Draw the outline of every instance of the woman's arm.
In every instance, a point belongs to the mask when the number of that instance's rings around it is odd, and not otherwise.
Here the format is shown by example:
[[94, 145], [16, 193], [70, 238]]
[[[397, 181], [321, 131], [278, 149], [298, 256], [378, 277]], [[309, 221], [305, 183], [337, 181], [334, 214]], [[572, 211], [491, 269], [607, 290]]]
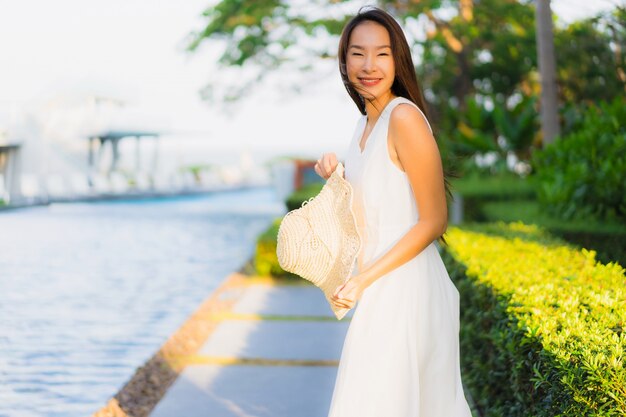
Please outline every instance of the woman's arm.
[[394, 147], [399, 160], [412, 188], [419, 214], [419, 220], [394, 246], [370, 266], [349, 280], [353, 285], [344, 284], [345, 290], [340, 286], [338, 290], [338, 302], [343, 301], [339, 298], [345, 297], [348, 302], [339, 305], [350, 307], [360, 296], [360, 292], [381, 277], [412, 259], [437, 238], [444, 233], [447, 227], [447, 208], [441, 158], [437, 144], [424, 118], [416, 108], [408, 104], [397, 106], [391, 113], [389, 125], [389, 138]]

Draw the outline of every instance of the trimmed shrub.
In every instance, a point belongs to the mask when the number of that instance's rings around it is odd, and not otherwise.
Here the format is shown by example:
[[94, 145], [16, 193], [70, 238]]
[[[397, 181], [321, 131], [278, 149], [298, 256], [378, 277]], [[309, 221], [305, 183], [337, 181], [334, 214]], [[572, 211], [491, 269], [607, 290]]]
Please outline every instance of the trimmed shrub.
[[591, 219], [577, 220], [567, 220], [549, 215], [536, 201], [490, 201], [482, 205], [482, 212], [489, 222], [502, 221], [506, 222], [521, 221], [527, 223], [532, 223], [542, 227], [550, 233], [580, 247], [596, 250], [596, 258], [604, 263], [615, 261], [626, 267], [626, 223], [601, 221]]
[[280, 217], [275, 219], [269, 227], [257, 238], [256, 247], [254, 258], [254, 264], [255, 270], [258, 275], [265, 276], [271, 275], [274, 276], [279, 276], [292, 275], [280, 268], [276, 253], [277, 238], [278, 230], [282, 217]]
[[561, 216], [566, 219], [592, 217], [599, 219], [626, 219], [626, 140], [626, 102], [622, 99], [617, 99], [612, 102], [589, 107], [585, 112], [583, 120], [577, 130], [557, 140], [543, 150], [534, 151], [532, 162], [536, 175], [536, 186], [539, 200], [550, 213]]
[[287, 197], [286, 202], [287, 209], [290, 211], [301, 207], [302, 203], [306, 200], [317, 195], [321, 190], [324, 184], [325, 183], [312, 183], [302, 187], [298, 190], [294, 191], [291, 195]]
[[276, 236], [280, 222], [280, 218], [274, 220], [270, 226], [261, 234], [257, 238], [254, 260], [254, 266], [257, 275], [265, 276], [270, 275], [281, 275], [283, 272], [278, 263], [276, 255]]
[[626, 297], [624, 269], [617, 263], [602, 264], [595, 261], [595, 251], [578, 250], [551, 236], [538, 227], [517, 222], [508, 224], [500, 222], [495, 224], [475, 225], [462, 228], [450, 227], [447, 233], [449, 243], [443, 254], [449, 272], [461, 294], [461, 356], [464, 382], [469, 388], [483, 417], [622, 416], [626, 414], [626, 373], [624, 365], [624, 351], [626, 347]]

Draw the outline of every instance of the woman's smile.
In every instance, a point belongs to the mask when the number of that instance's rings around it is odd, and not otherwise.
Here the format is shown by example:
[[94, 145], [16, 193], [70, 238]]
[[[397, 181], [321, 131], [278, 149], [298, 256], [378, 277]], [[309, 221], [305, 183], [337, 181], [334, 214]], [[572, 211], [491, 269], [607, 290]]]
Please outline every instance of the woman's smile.
[[369, 87], [377, 85], [381, 80], [381, 78], [359, 78], [359, 80], [363, 86]]

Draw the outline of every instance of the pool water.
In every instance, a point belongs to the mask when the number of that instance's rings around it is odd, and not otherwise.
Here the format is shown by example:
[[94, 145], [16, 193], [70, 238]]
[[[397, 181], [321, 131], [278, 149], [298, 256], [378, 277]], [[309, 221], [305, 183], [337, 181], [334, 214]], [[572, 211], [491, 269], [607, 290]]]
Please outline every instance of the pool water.
[[236, 270], [253, 254], [255, 237], [286, 210], [271, 188], [257, 188], [198, 196], [148, 200], [61, 204], [0, 212], [0, 416], [23, 417], [38, 416], [88, 416], [103, 406], [162, 344], [232, 271]]

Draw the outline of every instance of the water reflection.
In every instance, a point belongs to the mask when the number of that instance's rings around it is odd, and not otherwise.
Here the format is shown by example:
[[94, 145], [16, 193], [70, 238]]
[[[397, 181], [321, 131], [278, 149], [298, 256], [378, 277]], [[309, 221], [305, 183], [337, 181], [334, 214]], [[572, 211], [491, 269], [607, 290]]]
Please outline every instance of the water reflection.
[[264, 188], [196, 197], [155, 200], [102, 202], [93, 204], [61, 204], [0, 213], [0, 416], [86, 416], [95, 411], [129, 379], [135, 369], [151, 356], [167, 338], [230, 272], [238, 268], [253, 252], [255, 238], [274, 217], [283, 213], [283, 205], [277, 201], [271, 189]]

